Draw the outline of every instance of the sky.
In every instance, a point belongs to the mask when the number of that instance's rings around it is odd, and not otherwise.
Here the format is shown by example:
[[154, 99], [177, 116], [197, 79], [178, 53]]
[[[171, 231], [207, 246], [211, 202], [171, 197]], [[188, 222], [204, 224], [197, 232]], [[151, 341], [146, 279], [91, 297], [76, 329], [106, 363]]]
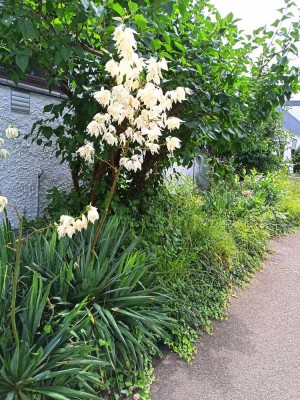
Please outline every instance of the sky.
[[250, 33], [254, 28], [255, 29], [266, 24], [268, 25], [272, 23], [279, 15], [276, 10], [285, 6], [284, 0], [216, 0], [212, 0], [212, 2], [223, 16], [228, 14], [229, 12], [233, 12], [234, 16], [243, 20], [239, 22], [240, 27]]

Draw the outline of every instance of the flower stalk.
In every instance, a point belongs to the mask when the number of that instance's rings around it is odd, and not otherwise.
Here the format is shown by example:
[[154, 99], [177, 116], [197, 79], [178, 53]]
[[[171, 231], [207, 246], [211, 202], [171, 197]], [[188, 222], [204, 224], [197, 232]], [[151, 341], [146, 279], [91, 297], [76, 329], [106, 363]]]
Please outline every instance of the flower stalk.
[[112, 185], [110, 190], [105, 204], [105, 208], [97, 227], [93, 240], [91, 250], [91, 255], [94, 256], [95, 254], [95, 247], [99, 237], [102, 231], [104, 223], [106, 219], [111, 203], [112, 200], [115, 193], [116, 188], [119, 177], [122, 169], [122, 165], [121, 164], [116, 172]]
[[22, 245], [23, 227], [23, 220], [19, 215], [16, 209], [15, 210], [19, 221], [18, 234], [18, 239], [16, 249], [16, 255], [12, 284], [12, 292], [11, 315], [11, 320], [13, 333], [16, 347], [19, 348], [20, 343], [19, 336], [17, 331], [16, 322], [16, 306], [17, 288], [19, 276], [20, 269], [21, 249]]

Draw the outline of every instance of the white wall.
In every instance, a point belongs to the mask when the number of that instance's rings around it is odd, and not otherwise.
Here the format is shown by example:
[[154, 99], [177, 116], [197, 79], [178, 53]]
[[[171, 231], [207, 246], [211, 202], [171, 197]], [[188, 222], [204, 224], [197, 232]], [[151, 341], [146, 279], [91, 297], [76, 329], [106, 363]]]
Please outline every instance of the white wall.
[[[41, 215], [46, 203], [46, 191], [54, 186], [65, 190], [71, 187], [71, 178], [69, 168], [65, 165], [60, 165], [59, 160], [55, 156], [55, 151], [50, 148], [44, 148], [31, 143], [30, 139], [25, 141], [23, 136], [30, 132], [33, 123], [42, 117], [43, 107], [47, 104], [57, 102], [60, 100], [38, 93], [30, 92], [30, 113], [26, 114], [21, 112], [11, 111], [11, 88], [0, 84], [0, 137], [4, 138], [5, 142], [3, 147], [10, 152], [10, 156], [6, 159], [0, 158], [0, 193], [8, 198], [9, 202], [17, 206], [21, 213], [25, 212], [28, 219], [36, 219], [39, 206]], [[21, 131], [20, 138], [9, 140], [5, 138], [5, 129], [10, 122]], [[43, 172], [43, 176], [40, 180], [40, 201], [38, 205], [38, 174]], [[16, 225], [16, 219], [13, 217], [13, 224]]]

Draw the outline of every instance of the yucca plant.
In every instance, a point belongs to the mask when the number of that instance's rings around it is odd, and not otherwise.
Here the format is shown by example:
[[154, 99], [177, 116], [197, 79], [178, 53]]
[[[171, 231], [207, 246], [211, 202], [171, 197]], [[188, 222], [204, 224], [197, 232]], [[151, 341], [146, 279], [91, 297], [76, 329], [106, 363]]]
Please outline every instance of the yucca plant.
[[49, 296], [56, 310], [67, 307], [71, 308], [86, 298], [87, 300], [85, 309], [90, 322], [81, 333], [85, 339], [93, 339], [93, 345], [98, 347], [97, 353], [99, 357], [105, 357], [116, 371], [120, 369], [143, 368], [145, 356], [150, 352], [159, 352], [156, 342], [167, 337], [167, 328], [171, 326], [173, 322], [169, 317], [165, 305], [168, 299], [167, 294], [158, 283], [144, 254], [134, 249], [135, 243], [126, 244], [126, 230], [120, 226], [118, 218], [111, 218], [106, 223], [97, 242], [93, 256], [91, 250], [94, 233], [93, 226], [71, 239], [65, 238], [58, 241], [55, 232], [46, 232], [43, 236], [39, 235], [37, 239], [29, 240], [24, 246], [22, 264], [39, 273], [44, 279], [53, 281]]
[[[17, 324], [20, 340], [20, 344], [16, 345], [11, 327], [10, 314], [2, 317], [1, 325], [4, 329], [1, 336], [0, 345], [0, 398], [8, 400], [25, 400], [33, 399], [37, 400], [56, 399], [64, 400], [73, 399], [101, 399], [97, 392], [99, 388], [99, 369], [109, 368], [107, 363], [92, 356], [93, 349], [90, 344], [78, 340], [75, 334], [84, 329], [88, 322], [85, 313], [81, 312], [85, 305], [85, 300], [66, 313], [54, 314], [49, 303], [49, 294], [51, 290], [51, 282], [44, 286], [41, 278], [34, 272], [30, 289], [23, 287], [21, 297], [19, 290], [18, 302]], [[4, 302], [1, 298], [1, 309]]]

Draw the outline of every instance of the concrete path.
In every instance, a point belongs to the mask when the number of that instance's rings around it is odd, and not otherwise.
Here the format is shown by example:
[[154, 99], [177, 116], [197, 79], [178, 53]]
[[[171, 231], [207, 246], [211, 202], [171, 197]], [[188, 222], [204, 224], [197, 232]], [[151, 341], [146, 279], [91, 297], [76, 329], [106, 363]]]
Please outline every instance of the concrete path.
[[257, 273], [250, 285], [239, 292], [238, 297], [233, 300], [228, 313], [228, 320], [214, 323], [213, 336], [205, 335], [199, 341], [197, 357], [189, 366], [174, 354], [167, 355], [156, 369], [157, 381], [152, 385], [151, 400], [300, 400], [300, 230], [297, 233], [277, 239], [271, 244], [275, 251], [266, 262], [263, 270]]

